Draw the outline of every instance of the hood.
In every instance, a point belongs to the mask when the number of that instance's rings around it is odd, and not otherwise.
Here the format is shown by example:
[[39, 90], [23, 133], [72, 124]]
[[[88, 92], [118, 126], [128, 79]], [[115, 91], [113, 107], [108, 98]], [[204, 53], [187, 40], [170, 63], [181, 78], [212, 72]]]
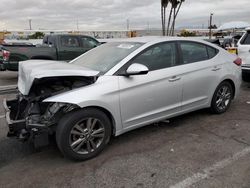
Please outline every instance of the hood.
[[79, 65], [63, 62], [56, 61], [42, 60], [27, 60], [29, 61], [25, 61], [19, 62], [18, 87], [19, 91], [24, 95], [28, 95], [31, 88], [34, 80], [37, 79], [48, 77], [72, 76], [79, 76], [90, 77], [97, 76], [100, 72], [89, 69], [88, 69]]

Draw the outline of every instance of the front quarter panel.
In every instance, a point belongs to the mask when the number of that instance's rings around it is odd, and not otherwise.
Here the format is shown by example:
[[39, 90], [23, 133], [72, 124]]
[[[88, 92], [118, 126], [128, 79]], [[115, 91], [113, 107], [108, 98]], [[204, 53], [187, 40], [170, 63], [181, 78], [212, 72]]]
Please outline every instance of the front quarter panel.
[[75, 104], [82, 108], [89, 107], [100, 107], [105, 109], [110, 112], [114, 119], [115, 123], [116, 132], [120, 131], [122, 128], [120, 113], [119, 100], [119, 92], [118, 77], [116, 76], [100, 76], [96, 82], [94, 84], [86, 86], [63, 93], [55, 96], [50, 97], [44, 100], [43, 102], [55, 102]]

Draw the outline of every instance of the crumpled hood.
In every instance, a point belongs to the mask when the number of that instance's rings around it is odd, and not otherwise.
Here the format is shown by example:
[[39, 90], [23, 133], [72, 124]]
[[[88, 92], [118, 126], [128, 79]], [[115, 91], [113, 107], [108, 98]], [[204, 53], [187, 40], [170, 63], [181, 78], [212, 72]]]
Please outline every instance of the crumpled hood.
[[33, 81], [36, 79], [47, 77], [51, 77], [70, 76], [97, 76], [100, 72], [89, 69], [88, 69], [79, 65], [63, 62], [56, 61], [42, 60], [27, 60], [29, 61], [25, 61], [19, 62], [18, 84], [18, 88], [20, 92], [24, 95], [28, 95], [31, 87], [32, 87]]

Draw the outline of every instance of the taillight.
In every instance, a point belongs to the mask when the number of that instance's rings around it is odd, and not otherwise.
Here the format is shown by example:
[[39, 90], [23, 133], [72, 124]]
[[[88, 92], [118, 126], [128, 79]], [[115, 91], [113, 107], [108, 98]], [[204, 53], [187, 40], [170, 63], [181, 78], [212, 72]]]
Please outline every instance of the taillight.
[[4, 49], [2, 53], [3, 59], [4, 61], [8, 61], [9, 60], [10, 52], [5, 50]]
[[241, 66], [242, 62], [242, 59], [241, 58], [237, 58], [234, 62], [234, 64], [238, 65], [236, 66]]

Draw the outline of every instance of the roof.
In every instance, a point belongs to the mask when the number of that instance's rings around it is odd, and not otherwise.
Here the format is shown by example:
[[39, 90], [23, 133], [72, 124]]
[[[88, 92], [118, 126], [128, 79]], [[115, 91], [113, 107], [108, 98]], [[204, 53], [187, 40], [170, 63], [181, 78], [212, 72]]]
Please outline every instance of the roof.
[[77, 34], [79, 33], [76, 34], [72, 33], [64, 34], [58, 33], [60, 34], [56, 33], [50, 33], [52, 34], [48, 34], [44, 35], [47, 37], [48, 36], [54, 36], [52, 37], [61, 36], [80, 36], [83, 37], [81, 36], [87, 37], [89, 37], [94, 38], [88, 35], [82, 34]]
[[101, 42], [105, 42], [103, 43], [110, 42], [137, 42], [144, 43], [151, 42], [158, 39], [164, 39], [162, 38], [166, 39], [171, 37], [152, 36], [143, 36], [145, 37], [141, 37], [125, 38], [117, 38], [101, 39], [97, 39]]
[[156, 43], [164, 41], [181, 40], [198, 41], [203, 42], [205, 41], [199, 38], [191, 37], [177, 37], [161, 36], [144, 36], [142, 37], [127, 38], [113, 39], [97, 39], [101, 42], [130, 42], [147, 43]]
[[[211, 46], [215, 48], [218, 48], [218, 44], [206, 41], [204, 39], [193, 37], [178, 37], [160, 36], [146, 36], [142, 37], [126, 38], [116, 39], [112, 41], [105, 41], [108, 42], [133, 42], [144, 43], [146, 45], [153, 45], [161, 42], [170, 41], [192, 41], [202, 43]], [[146, 44], [147, 43], [149, 44]]]

